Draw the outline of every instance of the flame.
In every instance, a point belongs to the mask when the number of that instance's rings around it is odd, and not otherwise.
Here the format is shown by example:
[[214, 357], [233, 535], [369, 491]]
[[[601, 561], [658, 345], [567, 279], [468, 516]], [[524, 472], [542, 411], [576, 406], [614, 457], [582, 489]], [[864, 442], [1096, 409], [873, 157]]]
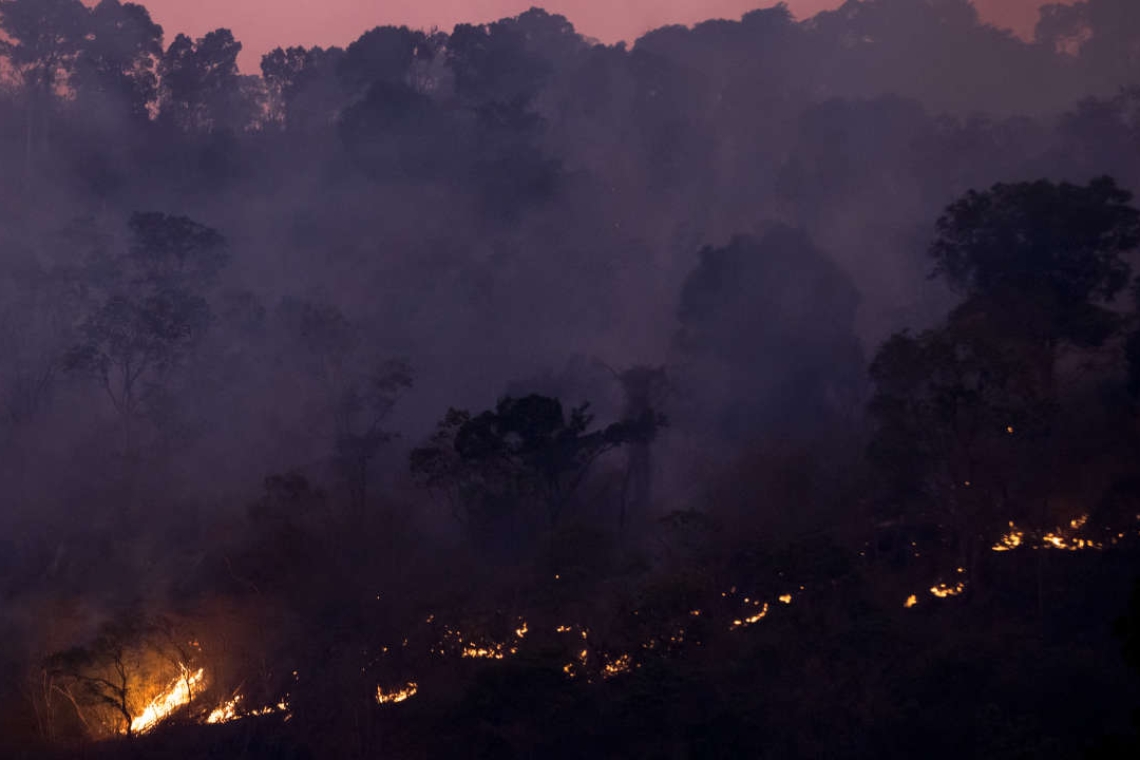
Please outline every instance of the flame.
[[400, 703], [405, 701], [418, 693], [418, 684], [415, 682], [408, 682], [405, 686], [399, 689], [386, 692], [382, 687], [377, 687], [376, 699], [378, 704]]
[[486, 659], [503, 660], [508, 650], [511, 655], [518, 651], [514, 648], [507, 650], [504, 644], [500, 643], [493, 643], [486, 645], [478, 645], [474, 643], [470, 643], [462, 649], [461, 657], [469, 659]]
[[746, 617], [743, 619], [737, 619], [733, 621], [732, 628], [739, 628], [754, 624], [763, 619], [767, 614], [769, 610], [769, 605], [765, 602], [761, 609], [754, 615]]
[[208, 724], [226, 723], [235, 720], [240, 717], [238, 713], [238, 706], [243, 697], [239, 694], [215, 708], [208, 716], [206, 720]]
[[[1058, 549], [1070, 551], [1091, 550], [1099, 550], [1104, 548], [1103, 543], [1083, 538], [1066, 536], [1064, 529], [1059, 528], [1041, 535], [1040, 545], [1034, 545], [1030, 548]], [[1009, 551], [1025, 545], [1025, 532], [1017, 528], [1011, 520], [1009, 524], [1010, 531], [991, 547], [993, 551]], [[1088, 522], [1090, 516], [1086, 514], [1069, 521], [1069, 529], [1073, 531], [1080, 531]]]
[[913, 607], [917, 605], [918, 601], [916, 595], [912, 594], [907, 597], [907, 598], [903, 606], [908, 609]]
[[632, 657], [628, 654], [623, 654], [616, 658], [606, 663], [603, 669], [603, 677], [608, 678], [625, 673], [630, 671], [632, 664]]
[[964, 592], [966, 586], [965, 582], [960, 581], [953, 586], [950, 586], [944, 583], [941, 583], [931, 588], [930, 593], [939, 598], [945, 598], [959, 595]]
[[1009, 521], [1010, 532], [1003, 535], [997, 544], [991, 546], [992, 550], [997, 552], [1013, 550], [1021, 546], [1024, 538], [1024, 531], [1018, 530], [1013, 522]]
[[200, 668], [192, 673], [184, 666], [180, 666], [182, 672], [165, 690], [153, 698], [141, 714], [131, 721], [131, 731], [137, 733], [146, 732], [176, 711], [190, 702], [193, 688], [204, 681], [204, 671]]
[[521, 626], [515, 630], [515, 635], [520, 639], [524, 638], [528, 631], [529, 630], [526, 621], [522, 621]]
[[779, 601], [784, 604], [790, 604], [792, 600], [792, 595], [787, 593], [778, 597]]
[[264, 716], [279, 712], [286, 713], [286, 720], [292, 717], [287, 714], [289, 710], [287, 697], [276, 704], [252, 710], [244, 714], [239, 711], [239, 707], [244, 698], [242, 694], [236, 694], [232, 698], [212, 710], [206, 719], [206, 723], [211, 724], [225, 723], [240, 719], [246, 715], [256, 717]]

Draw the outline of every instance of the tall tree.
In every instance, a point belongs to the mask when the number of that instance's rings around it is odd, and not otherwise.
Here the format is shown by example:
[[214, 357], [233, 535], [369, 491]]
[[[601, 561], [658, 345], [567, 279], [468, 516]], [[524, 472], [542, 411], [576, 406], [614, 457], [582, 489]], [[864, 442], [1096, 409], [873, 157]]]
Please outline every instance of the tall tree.
[[860, 391], [863, 363], [861, 350], [852, 330], [859, 297], [848, 276], [823, 254], [801, 230], [776, 225], [762, 237], [736, 236], [724, 247], [702, 249], [698, 264], [684, 282], [677, 313], [681, 325], [675, 339], [678, 348], [694, 361], [691, 371], [704, 375], [704, 387], [711, 387], [710, 377], [724, 377], [721, 391], [705, 391], [716, 408], [706, 409], [720, 431], [735, 438], [799, 434], [850, 410]]
[[187, 218], [154, 213], [138, 213], [129, 220], [131, 240], [126, 249], [97, 264], [104, 270], [100, 297], [79, 327], [83, 340], [69, 351], [67, 363], [72, 370], [86, 372], [97, 378], [117, 412], [129, 421], [160, 390], [162, 377], [184, 361], [210, 324], [211, 310], [205, 294], [228, 257], [225, 240], [219, 233]]
[[157, 97], [157, 76], [155, 70], [162, 53], [162, 27], [152, 21], [146, 7], [132, 3], [123, 4], [116, 0], [102, 0], [91, 11], [89, 29], [81, 44], [75, 67], [74, 88], [87, 113], [98, 114], [100, 107], [123, 113], [134, 120], [147, 120]]
[[35, 150], [45, 141], [44, 126], [52, 100], [58, 88], [65, 84], [88, 31], [88, 9], [78, 0], [0, 0], [0, 28], [7, 39], [0, 39], [0, 54], [7, 58], [20, 77], [26, 98], [26, 121], [25, 148], [27, 169], [30, 174]]
[[269, 120], [283, 126], [291, 132], [304, 134], [332, 124], [336, 115], [345, 105], [347, 94], [337, 71], [346, 51], [336, 47], [325, 50], [319, 47], [307, 48], [296, 46], [285, 49], [279, 47], [264, 55], [261, 62], [262, 77], [266, 85], [268, 100], [267, 106]]
[[1108, 305], [1128, 283], [1130, 268], [1124, 256], [1140, 246], [1140, 212], [1130, 205], [1132, 195], [1104, 176], [1084, 186], [1046, 181], [994, 185], [989, 191], [971, 191], [951, 205], [937, 223], [937, 233], [929, 251], [935, 262], [935, 272], [966, 298], [959, 311], [990, 314], [992, 329], [1000, 329], [1025, 350], [1045, 394], [1052, 396], [1059, 350], [1067, 346], [1089, 349], [1099, 347], [1120, 327], [1120, 318]]
[[217, 29], [194, 41], [180, 33], [167, 49], [159, 65], [161, 85], [161, 114], [187, 132], [210, 132], [216, 130], [242, 131], [255, 120], [255, 107], [252, 96], [238, 70], [237, 59], [242, 47], [229, 29]]
[[[599, 430], [589, 431], [593, 420], [586, 405], [575, 407], [567, 417], [559, 399], [535, 395], [519, 398], [503, 397], [494, 408], [473, 416], [467, 411], [451, 409], [440, 422], [429, 444], [411, 452], [411, 470], [423, 485], [446, 492], [459, 519], [481, 538], [502, 541], [516, 550], [521, 546], [515, 542], [544, 529], [552, 539], [573, 498], [594, 463], [604, 454], [622, 446], [654, 437], [664, 421], [656, 411], [646, 408], [640, 416], [620, 421]], [[534, 514], [533, 505], [541, 505], [541, 514]]]

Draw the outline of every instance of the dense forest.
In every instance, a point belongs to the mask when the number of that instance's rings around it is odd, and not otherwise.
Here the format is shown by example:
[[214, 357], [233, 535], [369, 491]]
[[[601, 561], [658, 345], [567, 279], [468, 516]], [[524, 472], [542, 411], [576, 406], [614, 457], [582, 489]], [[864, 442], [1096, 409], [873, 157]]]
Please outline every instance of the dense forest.
[[800, 20], [781, 3], [729, 20], [655, 29], [629, 45], [601, 45], [543, 9], [449, 31], [375, 27], [344, 48], [277, 48], [244, 73], [231, 31], [166, 35], [142, 5], [111, 0], [0, 0], [0, 755], [21, 758], [1126, 758], [1140, 754], [1140, 255], [1140, 3], [1112, 0], [1043, 5], [1032, 41], [982, 23], [969, 0], [856, 0]]

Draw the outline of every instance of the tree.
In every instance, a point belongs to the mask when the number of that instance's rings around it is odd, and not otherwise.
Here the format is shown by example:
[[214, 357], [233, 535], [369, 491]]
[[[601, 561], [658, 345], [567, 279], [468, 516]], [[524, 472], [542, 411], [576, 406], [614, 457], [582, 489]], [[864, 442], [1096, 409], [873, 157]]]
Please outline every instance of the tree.
[[1140, 68], [1140, 10], [1131, 0], [1083, 0], [1075, 3], [1052, 3], [1042, 6], [1035, 34], [1036, 40], [1055, 51], [1076, 56], [1085, 69], [1087, 80], [1101, 87], [1116, 87], [1134, 84]]
[[333, 452], [334, 462], [347, 483], [354, 506], [361, 508], [367, 501], [369, 466], [383, 445], [394, 437], [382, 426], [400, 397], [413, 383], [412, 370], [406, 362], [398, 360], [378, 360], [364, 349], [361, 326], [352, 321], [336, 306], [299, 299], [284, 299], [279, 309], [279, 318], [286, 330], [289, 343], [298, 348], [305, 374], [317, 382], [322, 400], [322, 411], [332, 423]]
[[89, 22], [90, 30], [82, 41], [75, 64], [74, 88], [87, 113], [100, 106], [125, 113], [131, 119], [142, 122], [150, 118], [150, 107], [156, 103], [158, 82], [155, 68], [162, 55], [162, 27], [154, 23], [145, 7], [132, 3], [123, 4], [116, 0], [102, 0], [91, 10]]
[[129, 421], [159, 388], [160, 380], [187, 358], [210, 324], [213, 315], [204, 294], [228, 259], [225, 240], [218, 232], [184, 217], [152, 213], [137, 213], [128, 221], [132, 240], [125, 251], [93, 263], [105, 269], [101, 296], [78, 328], [83, 340], [69, 351], [66, 364], [71, 369], [96, 376], [118, 413]]
[[284, 49], [279, 47], [263, 56], [261, 64], [262, 77], [268, 92], [270, 121], [279, 123], [291, 132], [306, 133], [330, 125], [340, 109], [344, 107], [348, 95], [336, 73], [345, 52], [339, 48], [330, 49], [294, 47]]
[[207, 133], [217, 130], [242, 131], [253, 122], [255, 114], [253, 98], [238, 70], [237, 58], [242, 48], [228, 29], [218, 29], [194, 41], [180, 33], [166, 51], [159, 65], [161, 114], [187, 133]]
[[27, 101], [25, 145], [27, 169], [30, 174], [37, 139], [37, 123], [45, 120], [51, 100], [60, 86], [66, 83], [87, 32], [87, 10], [79, 0], [0, 0], [0, 26], [7, 39], [0, 39], [0, 52], [18, 73], [23, 84]]
[[1087, 349], [1100, 347], [1121, 326], [1119, 316], [1107, 306], [1128, 283], [1130, 268], [1123, 256], [1140, 246], [1140, 212], [1129, 205], [1132, 195], [1104, 176], [1083, 186], [1045, 181], [999, 184], [984, 192], [971, 191], [951, 205], [937, 222], [936, 235], [929, 252], [935, 262], [934, 276], [940, 276], [966, 298], [960, 310], [989, 313], [993, 317], [988, 325], [1024, 346], [1046, 394], [1053, 395], [1058, 352], [1065, 346]]
[[424, 32], [403, 27], [384, 26], [375, 28], [365, 33], [347, 48], [337, 66], [338, 75], [352, 92], [360, 93], [376, 82], [382, 81], [391, 84], [412, 85], [410, 75], [413, 65], [418, 61], [430, 61], [437, 53], [435, 41]]
[[[559, 399], [536, 395], [519, 398], [503, 397], [494, 408], [473, 416], [465, 410], [450, 409], [441, 421], [428, 445], [412, 450], [410, 461], [412, 474], [426, 487], [446, 492], [457, 517], [476, 533], [509, 541], [522, 538], [537, 528], [535, 517], [541, 518], [552, 539], [577, 490], [595, 462], [606, 453], [627, 444], [653, 439], [665, 420], [650, 408], [637, 417], [619, 421], [599, 430], [589, 431], [593, 419], [586, 404], [572, 409], [567, 418]], [[535, 515], [527, 506], [538, 503], [545, 514]]]
[[976, 572], [983, 546], [1009, 520], [1025, 518], [1026, 500], [1034, 494], [1033, 455], [1039, 451], [1028, 442], [1047, 436], [1050, 408], [1029, 381], [1019, 355], [991, 329], [987, 318], [960, 318], [915, 336], [905, 332], [896, 334], [879, 348], [869, 370], [875, 389], [867, 409], [876, 425], [869, 449], [871, 459], [884, 477], [883, 495], [888, 510], [898, 510], [923, 524], [943, 526], [952, 538], [958, 561]]
[[737, 235], [725, 247], [701, 249], [699, 263], [685, 280], [677, 312], [680, 328], [675, 339], [676, 346], [694, 361], [690, 372], [720, 373], [724, 387], [709, 401], [716, 406], [708, 410], [720, 431], [735, 438], [771, 434], [800, 434], [846, 410], [858, 396], [863, 365], [861, 350], [852, 329], [859, 296], [847, 275], [814, 246], [804, 231], [778, 225], [759, 238]]
[[337, 461], [349, 484], [351, 496], [357, 507], [361, 508], [367, 503], [368, 495], [369, 465], [384, 444], [392, 439], [393, 434], [385, 430], [382, 426], [403, 392], [412, 386], [413, 381], [410, 367], [402, 361], [387, 361], [370, 374], [344, 389], [335, 411], [337, 435], [336, 444]]
[[1042, 524], [1049, 519], [1049, 499], [1058, 486], [1058, 463], [1064, 442], [1057, 411], [1066, 400], [1057, 388], [1058, 354], [1064, 346], [1090, 350], [1103, 346], [1123, 320], [1107, 306], [1128, 281], [1129, 267], [1123, 256], [1140, 245], [1140, 213], [1127, 204], [1131, 196], [1103, 177], [1085, 187], [1045, 181], [996, 185], [987, 192], [972, 191], [949, 206], [938, 222], [930, 253], [935, 262], [934, 275], [945, 278], [965, 299], [940, 326], [916, 336], [896, 334], [880, 348], [870, 368], [875, 391], [868, 408], [877, 425], [870, 452], [895, 489], [896, 503], [919, 504], [957, 534], [957, 543], [974, 568], [980, 545], [1008, 520], [1035, 516]]
[[139, 668], [134, 649], [141, 637], [141, 631], [135, 624], [114, 622], [105, 625], [91, 644], [84, 647], [77, 647], [52, 655], [46, 663], [47, 672], [59, 683], [54, 686], [65, 694], [88, 730], [95, 730], [84, 711], [92, 711], [97, 720], [99, 710], [108, 710], [116, 715], [117, 721], [106, 721], [105, 725], [114, 726], [113, 733], [123, 733], [131, 737], [140, 698], [137, 693], [141, 686]]

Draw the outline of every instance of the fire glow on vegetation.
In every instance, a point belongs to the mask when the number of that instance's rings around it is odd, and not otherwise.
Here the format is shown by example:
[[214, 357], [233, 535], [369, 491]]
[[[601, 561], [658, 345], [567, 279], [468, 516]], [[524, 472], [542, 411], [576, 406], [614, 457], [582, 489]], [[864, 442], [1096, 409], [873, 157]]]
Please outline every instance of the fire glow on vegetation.
[[739, 619], [734, 620], [732, 626], [733, 629], [745, 627], [756, 623], [763, 619], [768, 614], [769, 608], [769, 604], [765, 603], [755, 614]]
[[623, 654], [617, 658], [606, 663], [603, 669], [603, 678], [610, 678], [625, 673], [629, 672], [633, 664], [631, 655], [627, 654]]
[[235, 695], [234, 697], [211, 711], [206, 720], [207, 724], [214, 724], [230, 722], [239, 718], [238, 705], [242, 699], [241, 695]]
[[941, 583], [931, 588], [930, 593], [936, 597], [941, 598], [945, 598], [959, 595], [964, 592], [966, 585], [964, 581], [960, 581], [952, 586], [945, 583]]
[[[1086, 514], [1069, 521], [1069, 529], [1058, 528], [1041, 535], [1039, 544], [1027, 542], [1025, 530], [1018, 529], [1014, 522], [1009, 521], [1009, 530], [990, 548], [996, 552], [1010, 551], [1025, 546], [1035, 549], [1041, 548], [1071, 551], [1090, 550], [1102, 550], [1105, 544], [1086, 538], [1066, 534], [1082, 530], [1088, 522], [1090, 516]], [[1116, 538], [1122, 538], [1123, 533]]]
[[508, 649], [503, 643], [491, 643], [483, 645], [478, 645], [474, 643], [469, 643], [463, 648], [461, 656], [468, 659], [487, 659], [502, 660], [508, 653], [513, 655], [517, 652], [516, 648], [512, 647]]
[[135, 733], [144, 733], [172, 714], [178, 709], [188, 704], [193, 696], [193, 689], [204, 681], [204, 671], [200, 668], [192, 674], [186, 666], [181, 666], [181, 673], [167, 688], [152, 699], [143, 712], [131, 721], [131, 731]]
[[285, 713], [287, 721], [290, 717], [287, 713], [289, 709], [287, 698], [274, 705], [255, 709], [244, 713], [240, 711], [240, 704], [243, 700], [243, 696], [235, 693], [234, 697], [220, 705], [210, 712], [206, 719], [206, 723], [211, 724], [227, 723], [247, 716], [256, 717], [264, 716], [276, 713]]
[[418, 684], [415, 682], [409, 682], [401, 688], [389, 691], [385, 691], [382, 687], [378, 687], [376, 698], [378, 704], [402, 703], [418, 693]]
[[[445, 656], [448, 652], [447, 640], [450, 639], [457, 644], [460, 656], [466, 659], [483, 659], [502, 660], [508, 655], [515, 655], [518, 650], [516, 646], [512, 646], [506, 643], [485, 640], [477, 641], [466, 637], [459, 631], [446, 626], [444, 634], [444, 641], [439, 644], [438, 654]], [[527, 625], [524, 621], [519, 628], [515, 630], [515, 635], [520, 639], [524, 637], [528, 630]], [[407, 646], [406, 639], [403, 646]]]

